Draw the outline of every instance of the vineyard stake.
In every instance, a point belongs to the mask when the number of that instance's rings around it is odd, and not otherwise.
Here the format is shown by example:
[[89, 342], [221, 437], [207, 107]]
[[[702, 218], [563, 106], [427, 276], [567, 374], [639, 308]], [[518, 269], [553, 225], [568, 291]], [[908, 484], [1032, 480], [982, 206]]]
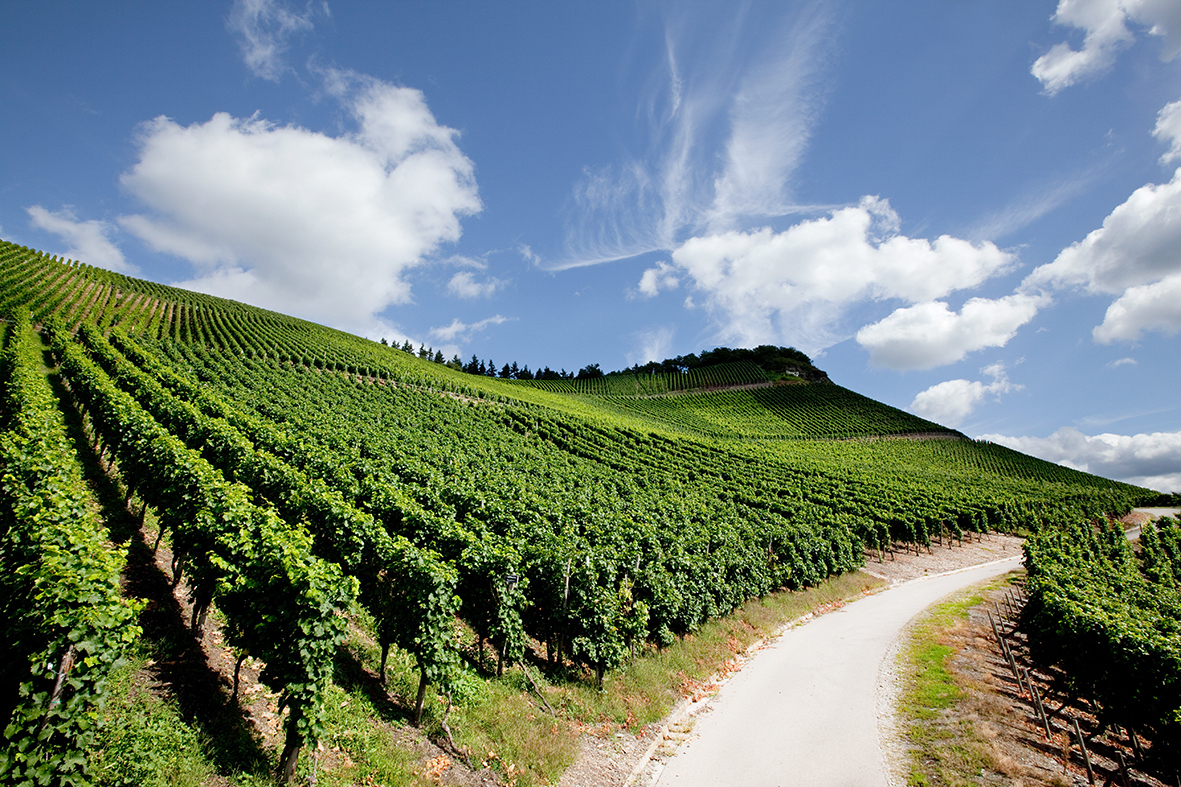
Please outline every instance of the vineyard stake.
[[1040, 693], [1037, 689], [1036, 685], [1031, 682], [1030, 687], [1032, 693], [1036, 704], [1037, 709], [1041, 717], [1045, 731], [1048, 740], [1052, 740], [1052, 735], [1050, 725], [1045, 710], [1044, 706], [1041, 700]]
[[1128, 730], [1133, 749], [1136, 755], [1137, 761], [1143, 762], [1144, 758], [1144, 755], [1139, 738], [1134, 729], [1129, 726]]
[[1079, 726], [1077, 718], [1073, 718], [1072, 720], [1077, 739], [1082, 752], [1087, 772], [1089, 784], [1094, 786], [1095, 782], [1094, 773], [1086, 743]]

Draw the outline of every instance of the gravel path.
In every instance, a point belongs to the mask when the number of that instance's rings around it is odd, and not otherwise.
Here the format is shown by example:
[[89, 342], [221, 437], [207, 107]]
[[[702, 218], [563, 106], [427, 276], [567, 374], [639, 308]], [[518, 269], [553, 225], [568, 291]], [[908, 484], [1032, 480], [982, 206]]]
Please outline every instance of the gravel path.
[[886, 787], [888, 781], [879, 737], [878, 700], [882, 672], [887, 653], [911, 617], [953, 591], [1019, 567], [1018, 557], [1007, 557], [990, 564], [906, 582], [815, 619], [788, 632], [762, 650], [721, 689], [707, 711], [697, 717], [690, 736], [660, 773], [652, 773], [660, 787], [695, 787], [707, 785], [804, 785]]

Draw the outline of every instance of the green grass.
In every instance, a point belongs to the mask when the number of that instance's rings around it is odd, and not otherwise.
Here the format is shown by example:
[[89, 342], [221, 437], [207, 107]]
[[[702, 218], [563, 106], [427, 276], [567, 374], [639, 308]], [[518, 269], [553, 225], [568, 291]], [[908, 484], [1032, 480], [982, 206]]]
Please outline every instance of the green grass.
[[102, 714], [103, 723], [97, 744], [89, 756], [96, 785], [139, 785], [143, 787], [197, 787], [205, 783], [215, 772], [204, 755], [205, 743], [201, 735], [183, 720], [173, 701], [153, 694], [142, 678], [149, 659], [142, 651], [113, 674], [107, 703]]
[[[608, 675], [600, 691], [592, 674], [547, 674], [535, 665], [528, 668], [556, 715], [547, 712], [518, 665], [506, 670], [502, 677], [487, 677], [467, 666], [453, 695], [448, 721], [456, 742], [473, 768], [490, 767], [504, 784], [523, 786], [555, 784], [576, 758], [581, 734], [589, 729], [637, 732], [668, 714], [681, 696], [708, 689], [705, 682], [755, 641], [774, 635], [786, 624], [813, 611], [837, 605], [879, 587], [881, 581], [861, 572], [850, 572], [803, 591], [777, 593], [748, 602], [728, 616], [714, 620], [662, 650], [651, 648], [637, 654], [621, 669]], [[417, 733], [408, 726], [408, 710], [417, 687], [417, 673], [408, 655], [390, 652], [385, 691], [365, 685], [366, 673], [376, 673], [380, 654], [370, 634], [370, 622], [359, 610], [339, 665], [329, 709], [328, 728], [317, 772], [320, 785], [374, 784], [413, 785], [429, 783], [424, 776], [426, 754], [412, 750]], [[447, 699], [429, 692], [421, 731], [432, 741], [445, 740], [442, 724]], [[311, 775], [311, 757], [301, 757], [300, 774]], [[467, 647], [469, 632], [456, 631]], [[383, 699], [386, 690], [393, 701]]]
[[954, 718], [949, 712], [966, 694], [948, 667], [957, 649], [945, 643], [946, 634], [966, 620], [971, 609], [981, 603], [986, 592], [1009, 582], [1006, 576], [963, 591], [923, 613], [909, 629], [899, 655], [901, 690], [898, 709], [899, 721], [911, 747], [906, 783], [915, 787], [934, 785], [979, 785], [978, 776], [991, 764], [969, 721]]

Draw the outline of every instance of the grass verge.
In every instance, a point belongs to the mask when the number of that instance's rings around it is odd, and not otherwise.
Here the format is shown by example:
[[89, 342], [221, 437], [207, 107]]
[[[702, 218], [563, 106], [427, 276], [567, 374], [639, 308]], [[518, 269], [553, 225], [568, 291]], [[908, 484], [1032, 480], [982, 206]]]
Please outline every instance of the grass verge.
[[[458, 758], [431, 743], [444, 741], [443, 720], [447, 719], [456, 744], [472, 769], [490, 768], [500, 783], [517, 787], [556, 784], [578, 754], [580, 737], [589, 730], [606, 736], [618, 731], [636, 731], [668, 714], [680, 698], [710, 690], [709, 678], [728, 671], [726, 665], [756, 641], [776, 634], [786, 624], [809, 613], [838, 606], [880, 586], [882, 581], [861, 572], [850, 572], [803, 591], [777, 593], [749, 602], [724, 618], [713, 620], [663, 650], [643, 649], [597, 688], [593, 675], [545, 670], [536, 662], [527, 669], [554, 713], [549, 714], [519, 664], [495, 679], [468, 666], [450, 700], [429, 695], [421, 732], [409, 726], [409, 710], [417, 685], [417, 672], [407, 654], [390, 653], [387, 685], [381, 686], [375, 678], [379, 656], [364, 613], [356, 609], [349, 639], [340, 652], [328, 706], [327, 733], [317, 753], [306, 750], [300, 761], [300, 778], [327, 787], [350, 785], [420, 785], [466, 783]], [[147, 642], [139, 655], [121, 670], [106, 710], [107, 720], [102, 744], [90, 753], [99, 785], [259, 785], [271, 782], [266, 768], [241, 769], [215, 763], [219, 731], [198, 727], [179, 710], [175, 700], [144, 682], [149, 659]]]
[[987, 602], [989, 593], [1010, 583], [1012, 574], [959, 592], [921, 614], [907, 630], [899, 652], [899, 691], [897, 721], [908, 749], [904, 775], [910, 787], [947, 787], [993, 784], [1010, 768], [997, 758], [1005, 758], [995, 739], [996, 725], [987, 721], [991, 715], [982, 697], [989, 689], [970, 673], [979, 666], [970, 663], [973, 636], [969, 617], [972, 609]]

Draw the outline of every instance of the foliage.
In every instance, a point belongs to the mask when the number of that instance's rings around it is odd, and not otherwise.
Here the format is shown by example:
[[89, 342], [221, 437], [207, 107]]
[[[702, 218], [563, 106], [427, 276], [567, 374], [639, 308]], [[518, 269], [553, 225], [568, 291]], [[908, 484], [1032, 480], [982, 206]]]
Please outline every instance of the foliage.
[[79, 753], [94, 741], [110, 673], [123, 661], [126, 650], [140, 632], [133, 622], [139, 606], [121, 597], [118, 577], [125, 553], [107, 543], [105, 529], [90, 506], [89, 495], [53, 393], [42, 370], [41, 345], [26, 316], [19, 316], [1, 361], [3, 431], [0, 435], [0, 612], [7, 642], [0, 663], [2, 681], [0, 776], [6, 784], [89, 784], [86, 761]]
[[[830, 384], [771, 379], [809, 362], [785, 348], [712, 351], [665, 373], [607, 375], [541, 372], [542, 382], [498, 378], [490, 360], [481, 376], [465, 375], [412, 346], [392, 347], [242, 304], [145, 282], [0, 242], [0, 312], [26, 306], [51, 325], [61, 370], [131, 491], [155, 509], [193, 590], [197, 615], [214, 602], [225, 615], [229, 644], [266, 662], [263, 677], [289, 705], [288, 746], [322, 735], [329, 666], [344, 625], [341, 613], [358, 591], [382, 646], [395, 645], [413, 656], [425, 685], [457, 689], [454, 623], [457, 616], [507, 664], [519, 659], [530, 640], [546, 647], [553, 673], [608, 680], [639, 651], [668, 647], [749, 600], [783, 588], [810, 587], [859, 565], [867, 551], [985, 530], [1029, 530], [1124, 511], [1154, 494], [981, 443]], [[535, 376], [506, 363], [500, 377]], [[883, 439], [935, 433], [939, 440]]]
[[1025, 542], [1029, 600], [1021, 616], [1034, 658], [1043, 664], [1060, 666], [1066, 674], [1070, 694], [1095, 698], [1103, 708], [1104, 721], [1136, 729], [1154, 742], [1153, 753], [1157, 760], [1174, 769], [1181, 760], [1181, 597], [1172, 576], [1163, 571], [1161, 539], [1149, 536], [1142, 558], [1138, 558], [1116, 524], [1076, 523], [1041, 531]]

